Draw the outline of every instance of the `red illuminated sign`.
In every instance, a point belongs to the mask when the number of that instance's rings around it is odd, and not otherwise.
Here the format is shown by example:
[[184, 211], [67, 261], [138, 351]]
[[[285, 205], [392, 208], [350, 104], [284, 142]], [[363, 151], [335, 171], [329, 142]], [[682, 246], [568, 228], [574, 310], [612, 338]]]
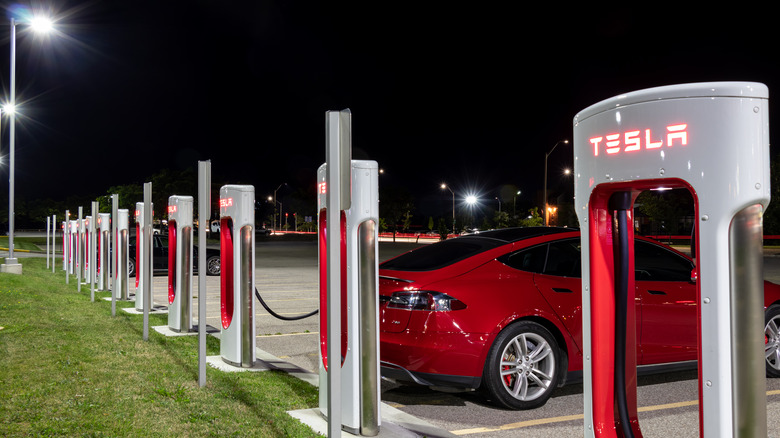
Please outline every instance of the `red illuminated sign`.
[[639, 130], [634, 130], [622, 133], [614, 133], [601, 136], [591, 137], [589, 141], [593, 147], [594, 156], [599, 156], [599, 150], [603, 147], [605, 151], [609, 156], [623, 152], [634, 152], [643, 149], [649, 150], [664, 147], [671, 147], [677, 144], [685, 147], [688, 143], [688, 139], [687, 124], [675, 124], [666, 126], [666, 138], [661, 135], [658, 137], [654, 136], [651, 129]]
[[177, 206], [175, 205], [169, 205], [168, 208], [168, 213], [169, 215], [175, 213], [177, 210]]
[[140, 216], [140, 210], [135, 210], [135, 215], [136, 217]]
[[220, 198], [219, 202], [219, 206], [220, 208], [224, 208], [229, 207], [233, 205], [233, 198]]
[[325, 194], [327, 193], [326, 188], [326, 183], [324, 182], [320, 183], [318, 183], [317, 188], [318, 195], [319, 194]]

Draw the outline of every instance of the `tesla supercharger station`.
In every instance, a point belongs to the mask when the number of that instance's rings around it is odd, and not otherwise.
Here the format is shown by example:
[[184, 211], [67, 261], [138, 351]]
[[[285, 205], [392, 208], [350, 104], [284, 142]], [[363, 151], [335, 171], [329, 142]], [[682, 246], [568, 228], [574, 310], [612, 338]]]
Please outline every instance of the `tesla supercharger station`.
[[[143, 270], [148, 266], [153, 266], [153, 260], [147, 262], [144, 258], [143, 250], [141, 250], [145, 233], [143, 224], [145, 219], [144, 202], [137, 202], [135, 211], [136, 229], [136, 256], [135, 260], [136, 282], [135, 307], [138, 311], [143, 311], [144, 307], [143, 295], [144, 281]], [[150, 251], [150, 257], [153, 257], [152, 251]], [[151, 308], [153, 303], [149, 303]], [[153, 203], [151, 208], [153, 209]]]
[[114, 291], [117, 300], [121, 300], [125, 301], [129, 299], [129, 274], [128, 270], [129, 256], [129, 211], [126, 209], [118, 209], [116, 221], [117, 229], [117, 241], [115, 251], [116, 266], [114, 284]]
[[[376, 436], [380, 427], [380, 396], [378, 388], [380, 380], [379, 362], [378, 303], [378, 166], [376, 161], [349, 160], [342, 170], [350, 175], [345, 190], [351, 190], [351, 203], [349, 208], [340, 211], [340, 223], [337, 228], [340, 248], [340, 299], [341, 353], [340, 398], [341, 428], [351, 433], [366, 436]], [[328, 356], [328, 287], [327, 239], [332, 236], [327, 219], [328, 194], [327, 179], [327, 163], [318, 168], [317, 178], [318, 206], [319, 283], [320, 293], [319, 406], [323, 415], [328, 416], [328, 369], [334, 362]]]
[[574, 119], [575, 201], [582, 231], [582, 290], [584, 342], [584, 436], [642, 436], [637, 417], [633, 237], [633, 202], [641, 190], [661, 188], [684, 188], [690, 191], [695, 202], [695, 244], [698, 321], [699, 431], [704, 437], [767, 437], [763, 331], [762, 213], [770, 201], [768, 91], [763, 83], [719, 82], [668, 86], [638, 91], [605, 100], [581, 111]]
[[109, 290], [109, 269], [110, 257], [109, 252], [110, 224], [110, 213], [99, 213], [99, 221], [98, 254], [98, 291], [104, 291]]
[[193, 268], [193, 196], [175, 196], [169, 196], [168, 209], [168, 240], [168, 301], [169, 305], [168, 322], [169, 328], [176, 332], [188, 332], [193, 330], [192, 317], [192, 290]]
[[226, 185], [220, 188], [219, 208], [220, 214], [220, 239], [221, 261], [220, 284], [220, 312], [222, 329], [220, 339], [220, 353], [224, 362], [239, 367], [250, 368], [254, 365], [256, 357], [255, 344], [254, 304], [255, 270], [254, 202], [255, 196], [254, 187], [250, 185]]

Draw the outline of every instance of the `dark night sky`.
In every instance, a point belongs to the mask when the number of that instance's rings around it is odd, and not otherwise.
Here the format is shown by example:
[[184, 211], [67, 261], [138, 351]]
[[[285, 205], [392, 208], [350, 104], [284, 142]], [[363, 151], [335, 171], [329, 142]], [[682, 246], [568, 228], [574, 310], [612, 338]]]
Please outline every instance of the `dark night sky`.
[[[573, 116], [584, 107], [618, 94], [648, 87], [690, 82], [740, 80], [764, 82], [773, 93], [779, 67], [769, 14], [750, 8], [741, 11], [673, 9], [650, 3], [607, 9], [570, 8], [558, 2], [550, 6], [509, 6], [467, 2], [421, 3], [253, 1], [141, 1], [33, 2], [61, 14], [58, 36], [42, 42], [20, 25], [17, 29], [17, 101], [26, 103], [16, 131], [16, 196], [31, 199], [82, 194], [105, 194], [109, 186], [143, 182], [158, 169], [196, 167], [198, 160], [212, 160], [213, 180], [255, 185], [258, 197], [267, 195], [284, 181], [293, 189], [314, 186], [315, 170], [325, 159], [324, 112], [350, 108], [353, 115], [353, 158], [375, 159], [386, 172], [379, 184], [402, 186], [415, 194], [418, 204], [436, 204], [446, 211], [451, 194], [440, 191], [439, 182], [448, 180], [459, 195], [474, 189], [488, 202], [506, 185], [515, 185], [529, 195], [542, 189], [544, 154], [559, 140], [571, 137]], [[560, 146], [550, 158], [550, 174], [571, 163], [571, 146]], [[8, 33], [0, 38], [0, 80], [8, 90]], [[1, 168], [0, 201], [7, 200], [7, 171]], [[7, 131], [4, 118], [1, 153], [7, 155]]]

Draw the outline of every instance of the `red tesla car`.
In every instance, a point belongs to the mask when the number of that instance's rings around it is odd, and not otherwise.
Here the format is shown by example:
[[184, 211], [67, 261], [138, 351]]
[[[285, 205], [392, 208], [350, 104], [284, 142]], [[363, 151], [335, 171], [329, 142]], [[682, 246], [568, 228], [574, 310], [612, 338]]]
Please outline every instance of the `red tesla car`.
[[[580, 232], [572, 229], [539, 227], [495, 230], [457, 238], [421, 247], [380, 264], [380, 310], [382, 375], [391, 380], [425, 385], [483, 389], [488, 398], [500, 405], [514, 409], [529, 409], [544, 405], [556, 387], [570, 380], [582, 379], [582, 334]], [[641, 367], [669, 364], [694, 366], [697, 358], [696, 287], [692, 280], [693, 262], [688, 256], [653, 240], [637, 237], [635, 243], [637, 326], [637, 364]], [[765, 281], [767, 376], [780, 377], [780, 286]]]

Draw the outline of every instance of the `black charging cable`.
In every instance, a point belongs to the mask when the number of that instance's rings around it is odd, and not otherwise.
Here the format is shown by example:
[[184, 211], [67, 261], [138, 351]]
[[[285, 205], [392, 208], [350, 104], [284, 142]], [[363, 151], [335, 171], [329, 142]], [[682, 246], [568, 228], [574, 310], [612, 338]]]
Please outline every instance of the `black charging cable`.
[[626, 383], [626, 345], [629, 269], [629, 211], [631, 207], [631, 192], [619, 192], [612, 195], [610, 199], [610, 207], [613, 211], [614, 216], [613, 229], [613, 246], [615, 265], [615, 342], [614, 374], [615, 400], [624, 437], [629, 438], [634, 438], [629, 416]]
[[315, 310], [309, 313], [301, 315], [289, 317], [283, 316], [276, 313], [266, 304], [260, 295], [257, 289], [255, 287], [255, 295], [265, 309], [273, 316], [279, 319], [287, 321], [292, 321], [304, 319], [318, 314], [319, 310]]

